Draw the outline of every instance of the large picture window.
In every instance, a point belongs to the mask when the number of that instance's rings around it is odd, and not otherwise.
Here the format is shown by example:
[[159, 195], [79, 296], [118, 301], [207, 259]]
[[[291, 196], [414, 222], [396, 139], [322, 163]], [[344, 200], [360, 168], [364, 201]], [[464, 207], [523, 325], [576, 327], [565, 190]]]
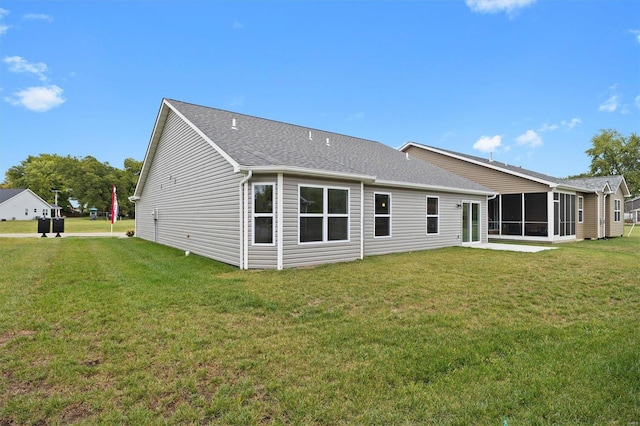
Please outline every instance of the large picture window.
[[263, 244], [272, 245], [274, 242], [274, 184], [270, 183], [253, 183], [253, 244]]
[[382, 193], [374, 193], [374, 200], [375, 205], [374, 212], [374, 237], [387, 237], [391, 236], [391, 195]]
[[427, 201], [426, 210], [426, 234], [439, 234], [439, 197], [435, 197], [427, 196], [426, 201]]
[[299, 186], [299, 239], [300, 243], [339, 241], [349, 241], [349, 189], [315, 186]]

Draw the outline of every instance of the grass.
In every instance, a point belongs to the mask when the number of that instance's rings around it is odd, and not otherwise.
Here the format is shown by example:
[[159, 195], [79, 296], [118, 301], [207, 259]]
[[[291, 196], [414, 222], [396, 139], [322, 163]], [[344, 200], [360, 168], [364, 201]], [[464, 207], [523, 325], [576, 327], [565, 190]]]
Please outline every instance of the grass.
[[[82, 233], [107, 232], [111, 232], [111, 222], [103, 218], [96, 220], [90, 220], [87, 218], [66, 218], [64, 223], [65, 227], [65, 233]], [[38, 222], [34, 220], [24, 221], [19, 221], [0, 221], [0, 234], [27, 233], [37, 233]], [[130, 219], [117, 220], [113, 227], [113, 232], [125, 232], [129, 230], [134, 230], [135, 226], [135, 221]]]
[[216, 262], [137, 239], [2, 239], [0, 252], [0, 424], [454, 424], [501, 425], [506, 415], [509, 424], [637, 424], [640, 412], [640, 227], [630, 237], [561, 245], [558, 249], [534, 254], [454, 248], [368, 258], [364, 261], [285, 271], [242, 271]]

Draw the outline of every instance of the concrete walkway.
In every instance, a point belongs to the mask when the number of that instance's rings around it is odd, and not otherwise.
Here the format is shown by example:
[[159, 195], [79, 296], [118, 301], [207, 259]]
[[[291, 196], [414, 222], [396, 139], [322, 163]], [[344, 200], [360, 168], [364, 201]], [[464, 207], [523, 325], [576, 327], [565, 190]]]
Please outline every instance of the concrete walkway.
[[510, 251], [532, 253], [538, 252], [546, 250], [554, 250], [558, 247], [539, 246], [523, 245], [510, 244], [492, 243], [482, 243], [480, 244], [472, 244], [467, 246], [467, 247], [483, 249], [497, 250]]
[[[118, 232], [86, 233], [68, 233], [64, 232], [66, 233], [61, 233], [61, 237], [106, 237], [123, 238], [127, 238], [126, 233], [122, 232]], [[16, 233], [12, 234], [0, 234], [0, 238], [41, 238], [43, 234], [35, 233]], [[56, 238], [56, 233], [47, 233], [47, 238]]]

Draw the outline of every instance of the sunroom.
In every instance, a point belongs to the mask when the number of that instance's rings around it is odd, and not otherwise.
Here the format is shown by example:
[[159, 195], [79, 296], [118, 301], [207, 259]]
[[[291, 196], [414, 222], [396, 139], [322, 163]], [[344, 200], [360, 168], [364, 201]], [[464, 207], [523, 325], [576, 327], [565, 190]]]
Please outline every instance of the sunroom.
[[584, 203], [583, 198], [573, 193], [554, 191], [543, 192], [500, 194], [488, 202], [488, 229], [490, 238], [517, 239], [529, 239], [533, 241], [551, 241], [575, 239], [576, 233], [576, 221], [583, 219], [580, 215]]

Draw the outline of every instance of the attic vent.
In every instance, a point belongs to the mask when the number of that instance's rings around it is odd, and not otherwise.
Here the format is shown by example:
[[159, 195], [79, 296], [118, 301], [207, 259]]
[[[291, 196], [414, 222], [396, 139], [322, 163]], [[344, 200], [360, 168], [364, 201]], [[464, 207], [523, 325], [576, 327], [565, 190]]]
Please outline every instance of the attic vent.
[[489, 162], [492, 163], [493, 161], [492, 152], [490, 152], [489, 158]]
[[231, 128], [234, 130], [237, 130], [236, 121], [236, 119], [234, 118], [232, 118], [232, 124]]
[[308, 135], [308, 140], [311, 140], [309, 141], [313, 140], [312, 137], [312, 132], [310, 129]]
[[407, 152], [406, 151], [405, 156], [406, 160], [409, 160], [409, 153]]
[[326, 141], [326, 146], [330, 146], [330, 140], [327, 136]]

